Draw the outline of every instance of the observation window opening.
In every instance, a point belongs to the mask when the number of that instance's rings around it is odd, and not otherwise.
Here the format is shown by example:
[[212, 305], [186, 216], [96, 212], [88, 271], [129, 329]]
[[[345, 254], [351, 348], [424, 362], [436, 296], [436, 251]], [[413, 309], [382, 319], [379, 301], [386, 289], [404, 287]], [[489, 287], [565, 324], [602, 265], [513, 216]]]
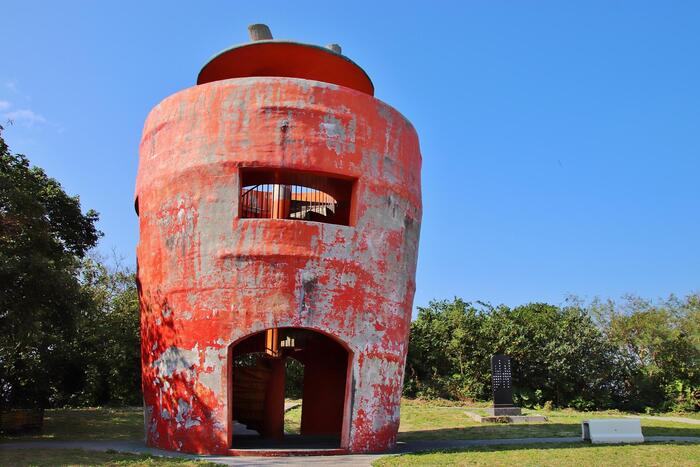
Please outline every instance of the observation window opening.
[[253, 169], [241, 171], [240, 218], [276, 219], [300, 220], [345, 225], [349, 225], [353, 182], [350, 180], [322, 175], [299, 172], [286, 172]]

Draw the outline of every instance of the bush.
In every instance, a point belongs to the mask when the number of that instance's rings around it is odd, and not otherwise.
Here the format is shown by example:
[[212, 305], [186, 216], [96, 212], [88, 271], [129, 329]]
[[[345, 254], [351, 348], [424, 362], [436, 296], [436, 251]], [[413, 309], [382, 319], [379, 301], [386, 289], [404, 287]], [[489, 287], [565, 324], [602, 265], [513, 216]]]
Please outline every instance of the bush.
[[676, 380], [665, 386], [665, 404], [664, 408], [669, 411], [682, 412], [687, 412], [700, 411], [700, 386], [690, 386], [684, 381], [680, 380]]
[[412, 397], [491, 400], [490, 356], [501, 353], [511, 356], [514, 402], [523, 407], [555, 406], [589, 410], [608, 408], [699, 411], [700, 387], [700, 298], [693, 294], [682, 301], [674, 297], [655, 305], [635, 297], [626, 297], [622, 303], [594, 301], [585, 306], [573, 298], [564, 306], [536, 303], [510, 308], [503, 305], [496, 307], [481, 302], [471, 303], [456, 298], [452, 301], [434, 301], [419, 310], [417, 319], [412, 323], [404, 389], [404, 394]]

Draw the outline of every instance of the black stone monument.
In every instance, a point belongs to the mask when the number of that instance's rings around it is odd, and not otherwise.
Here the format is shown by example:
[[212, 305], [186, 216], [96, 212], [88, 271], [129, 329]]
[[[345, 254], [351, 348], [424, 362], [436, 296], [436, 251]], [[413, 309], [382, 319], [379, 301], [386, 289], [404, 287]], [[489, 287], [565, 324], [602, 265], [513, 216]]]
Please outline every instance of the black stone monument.
[[510, 359], [508, 356], [498, 354], [491, 357], [492, 388], [494, 401], [493, 408], [487, 410], [491, 415], [498, 416], [502, 416], [521, 415], [521, 409], [513, 405], [512, 386], [512, 380]]

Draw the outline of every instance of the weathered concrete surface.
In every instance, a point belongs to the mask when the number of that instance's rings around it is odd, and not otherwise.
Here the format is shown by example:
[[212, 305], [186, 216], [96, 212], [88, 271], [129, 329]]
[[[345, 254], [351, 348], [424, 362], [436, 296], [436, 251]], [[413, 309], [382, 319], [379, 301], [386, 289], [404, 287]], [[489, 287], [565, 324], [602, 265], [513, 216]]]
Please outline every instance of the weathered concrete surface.
[[[333, 337], [352, 354], [346, 392], [341, 446], [353, 452], [381, 451], [394, 447], [399, 423], [399, 407], [412, 303], [421, 211], [420, 172], [421, 160], [417, 136], [412, 126], [396, 110], [366, 94], [336, 85], [294, 78], [237, 78], [195, 86], [164, 99], [148, 116], [143, 133], [136, 191], [141, 236], [137, 251], [141, 307], [143, 383], [147, 445], [192, 453], [225, 454], [232, 437], [229, 348], [236, 342], [252, 333], [275, 327], [309, 328]], [[292, 220], [239, 218], [239, 169], [250, 167], [286, 168], [354, 179], [350, 226]]]

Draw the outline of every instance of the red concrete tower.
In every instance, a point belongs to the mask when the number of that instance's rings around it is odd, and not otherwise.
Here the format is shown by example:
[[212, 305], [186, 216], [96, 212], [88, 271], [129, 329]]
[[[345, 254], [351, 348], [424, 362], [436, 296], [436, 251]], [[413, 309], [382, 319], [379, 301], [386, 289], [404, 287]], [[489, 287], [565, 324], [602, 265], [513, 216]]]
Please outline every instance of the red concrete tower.
[[[195, 453], [245, 453], [246, 448], [304, 446], [358, 452], [381, 451], [394, 447], [399, 423], [399, 409], [413, 297], [421, 211], [419, 142], [413, 126], [397, 111], [373, 97], [374, 88], [367, 74], [333, 45], [326, 47], [273, 40], [266, 25], [251, 25], [252, 42], [226, 50], [210, 60], [200, 72], [196, 85], [166, 98], [151, 111], [144, 126], [136, 188], [136, 207], [141, 228], [137, 251], [141, 309], [142, 369], [147, 445]], [[303, 365], [303, 399], [300, 434], [292, 436], [283, 433], [285, 366], [292, 358]]]

